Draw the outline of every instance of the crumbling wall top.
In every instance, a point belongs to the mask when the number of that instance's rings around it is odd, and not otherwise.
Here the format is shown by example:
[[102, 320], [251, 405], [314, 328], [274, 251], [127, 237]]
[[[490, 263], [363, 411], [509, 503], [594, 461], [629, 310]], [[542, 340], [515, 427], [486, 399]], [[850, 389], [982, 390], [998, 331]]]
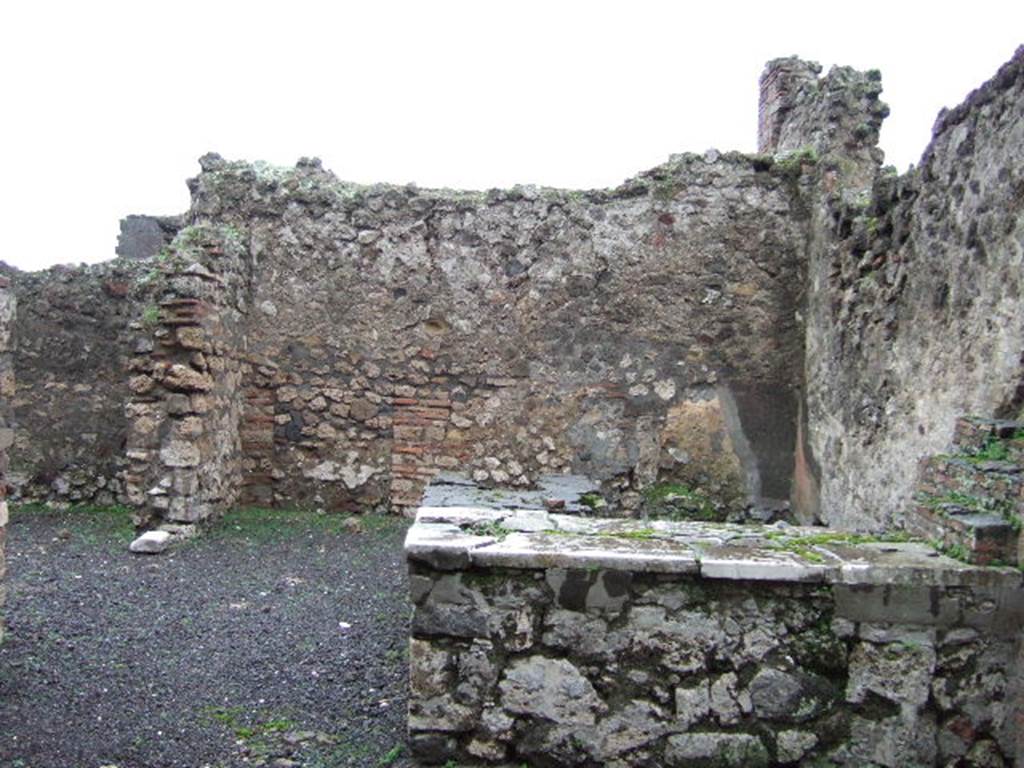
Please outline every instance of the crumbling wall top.
[[877, 69], [861, 72], [845, 66], [833, 66], [824, 77], [819, 78], [820, 65], [792, 57], [773, 60], [768, 63], [760, 80], [758, 147], [761, 153], [785, 155], [802, 152], [814, 158], [830, 158], [829, 166], [840, 173], [843, 186], [861, 190], [869, 189], [885, 154], [877, 146], [882, 122], [889, 112], [888, 106], [878, 98], [882, 90], [881, 74]]
[[130, 259], [146, 259], [156, 255], [171, 242], [184, 223], [183, 216], [164, 216], [130, 215], [121, 220], [117, 246], [115, 252], [118, 256]]
[[926, 149], [922, 158], [922, 165], [925, 165], [934, 154], [942, 136], [952, 129], [972, 118], [977, 119], [985, 106], [990, 104], [1024, 80], [1024, 45], [1017, 48], [1012, 58], [1001, 67], [995, 75], [972, 92], [956, 107], [940, 110], [932, 129], [933, 140]]

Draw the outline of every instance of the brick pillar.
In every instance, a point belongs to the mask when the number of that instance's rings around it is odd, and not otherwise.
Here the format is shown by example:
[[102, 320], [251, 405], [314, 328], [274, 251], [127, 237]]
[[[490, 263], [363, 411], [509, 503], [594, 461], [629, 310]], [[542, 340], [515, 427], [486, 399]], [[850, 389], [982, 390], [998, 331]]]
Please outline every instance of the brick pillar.
[[163, 527], [172, 530], [211, 518], [236, 502], [241, 486], [241, 442], [239, 427], [242, 409], [242, 364], [240, 353], [244, 315], [239, 306], [244, 288], [244, 251], [236, 235], [226, 236], [218, 227], [207, 226], [184, 229], [172, 246], [176, 253], [162, 266], [161, 287], [154, 304], [144, 311], [129, 384], [127, 456], [130, 464], [126, 479], [129, 500], [135, 508], [139, 528]]
[[246, 361], [244, 368], [243, 409], [240, 433], [243, 458], [243, 486], [240, 499], [243, 504], [265, 507], [273, 506], [275, 499], [274, 435], [276, 391], [284, 379], [275, 363], [269, 359], [253, 358]]
[[457, 466], [460, 462], [452, 458], [446, 441], [448, 425], [451, 417], [451, 402], [446, 392], [437, 392], [424, 387], [413, 397], [392, 397], [393, 419], [393, 443], [391, 461], [391, 502], [393, 507], [401, 511], [409, 510], [420, 503], [425, 487], [439, 472]]
[[793, 111], [799, 105], [799, 96], [817, 81], [817, 77], [821, 70], [819, 65], [792, 57], [772, 60], [767, 64], [759, 82], [760, 92], [759, 104], [758, 151], [762, 153], [774, 153], [797, 148], [789, 146], [782, 146], [784, 129]]
[[0, 276], [0, 640], [4, 634], [3, 618], [3, 610], [6, 588], [4, 582], [6, 570], [5, 549], [6, 527], [9, 517], [6, 496], [7, 491], [8, 451], [13, 442], [12, 415], [12, 401], [14, 394], [14, 373], [9, 344], [10, 334], [16, 311], [15, 298], [11, 292], [8, 278]]

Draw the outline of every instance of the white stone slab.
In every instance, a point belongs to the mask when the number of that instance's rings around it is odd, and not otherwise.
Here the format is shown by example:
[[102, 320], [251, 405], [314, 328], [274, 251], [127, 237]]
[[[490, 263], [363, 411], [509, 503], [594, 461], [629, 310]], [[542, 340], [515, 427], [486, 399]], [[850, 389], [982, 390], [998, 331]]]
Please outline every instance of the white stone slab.
[[695, 553], [684, 545], [668, 541], [660, 542], [655, 540], [623, 541], [602, 537], [513, 533], [499, 541], [473, 550], [469, 556], [473, 565], [484, 567], [505, 567], [531, 569], [563, 568], [582, 569], [606, 569], [645, 572], [672, 573], [697, 573], [698, 565]]
[[937, 554], [929, 545], [918, 543], [827, 541], [828, 529], [791, 526], [786, 527], [618, 518], [588, 518], [536, 510], [459, 507], [422, 507], [406, 538], [406, 555], [446, 570], [475, 566], [532, 569], [561, 568], [595, 568], [665, 573], [700, 574], [704, 578], [855, 585], [905, 584], [909, 585], [1023, 587], [1024, 575], [1016, 569], [970, 566]]
[[147, 531], [130, 543], [130, 551], [134, 553], [147, 554], [157, 554], [165, 551], [168, 547], [172, 537], [170, 533], [166, 531], [154, 530], [156, 531]]
[[815, 563], [807, 560], [794, 553], [770, 550], [758, 547], [732, 546], [711, 546], [702, 548], [699, 555], [701, 576], [708, 578], [722, 579], [799, 582], [823, 582], [838, 570], [838, 563]]

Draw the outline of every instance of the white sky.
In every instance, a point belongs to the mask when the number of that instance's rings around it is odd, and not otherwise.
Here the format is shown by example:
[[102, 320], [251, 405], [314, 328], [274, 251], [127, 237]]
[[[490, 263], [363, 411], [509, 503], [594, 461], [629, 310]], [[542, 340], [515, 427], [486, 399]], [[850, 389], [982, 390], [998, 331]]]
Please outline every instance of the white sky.
[[0, 11], [0, 137], [4, 174], [0, 203], [5, 223], [0, 258], [25, 269], [112, 258], [120, 217], [130, 213], [183, 213], [189, 202], [184, 180], [198, 171], [196, 159], [210, 149], [225, 156], [290, 165], [302, 155], [317, 156], [343, 180], [473, 188], [529, 183], [571, 187], [609, 186], [665, 160], [674, 151], [755, 150], [758, 76], [769, 58], [794, 54], [823, 63], [880, 69], [891, 114], [881, 135], [888, 162], [902, 170], [919, 158], [939, 108], [954, 105], [994, 73], [1024, 39], [1024, 3], [1012, 0], [959, 2], [714, 2], [474, 0], [323, 2], [286, 1], [58, 2], [11, 0]]

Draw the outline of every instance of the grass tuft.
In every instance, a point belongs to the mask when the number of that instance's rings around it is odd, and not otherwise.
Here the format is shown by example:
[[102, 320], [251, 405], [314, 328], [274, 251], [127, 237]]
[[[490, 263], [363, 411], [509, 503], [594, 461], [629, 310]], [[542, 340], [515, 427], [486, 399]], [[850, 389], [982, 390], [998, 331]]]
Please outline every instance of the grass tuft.
[[210, 525], [205, 537], [227, 539], [243, 539], [253, 543], [265, 543], [312, 534], [327, 535], [341, 535], [358, 530], [371, 535], [385, 535], [406, 524], [407, 520], [398, 516], [374, 514], [354, 515], [321, 512], [302, 508], [273, 509], [254, 507], [243, 507], [229, 511]]
[[135, 534], [131, 511], [128, 507], [117, 505], [106, 506], [83, 504], [62, 508], [51, 507], [44, 503], [26, 503], [12, 504], [10, 508], [11, 519], [15, 521], [19, 518], [37, 515], [51, 516], [70, 534], [70, 538], [93, 544], [109, 541], [119, 544], [126, 544], [132, 540]]

